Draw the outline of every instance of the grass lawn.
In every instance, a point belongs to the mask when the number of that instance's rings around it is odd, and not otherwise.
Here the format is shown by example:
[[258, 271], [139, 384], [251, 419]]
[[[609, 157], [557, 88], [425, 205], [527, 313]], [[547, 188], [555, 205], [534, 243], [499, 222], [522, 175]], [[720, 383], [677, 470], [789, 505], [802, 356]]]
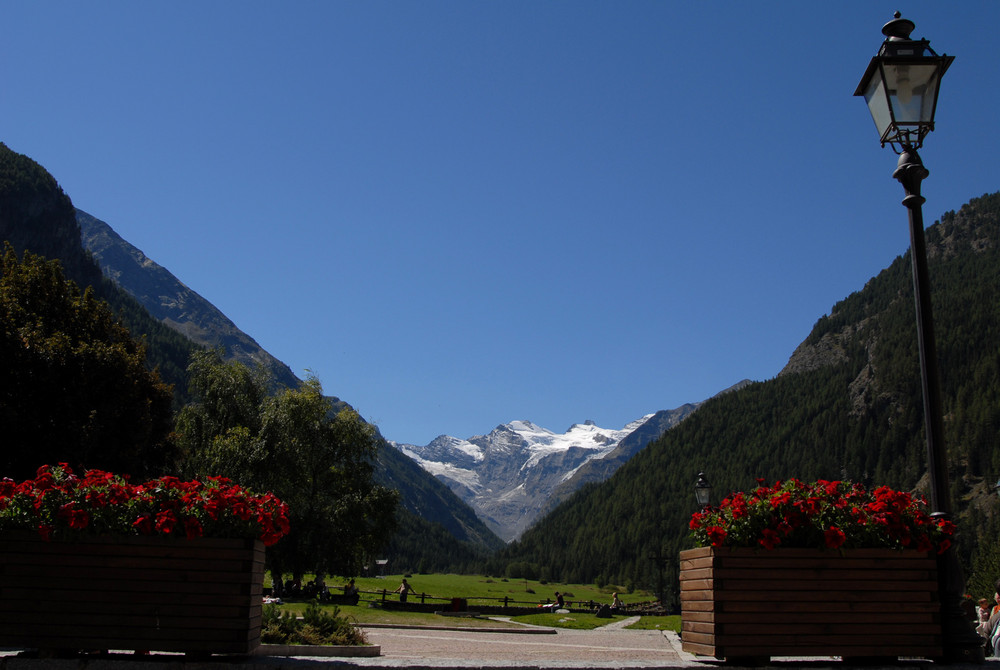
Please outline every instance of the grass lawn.
[[573, 629], [590, 630], [627, 618], [623, 616], [614, 616], [610, 618], [598, 618], [595, 614], [587, 613], [574, 613], [562, 614], [550, 612], [534, 614], [513, 617], [512, 621], [542, 626]]
[[[457, 597], [468, 599], [470, 606], [477, 604], [495, 604], [507, 597], [510, 603], [531, 606], [554, 601], [556, 591], [561, 592], [568, 603], [596, 603], [610, 604], [612, 592], [618, 592], [621, 600], [627, 604], [650, 601], [654, 598], [649, 592], [639, 591], [629, 594], [621, 587], [611, 585], [599, 588], [592, 584], [570, 585], [555, 583], [543, 584], [535, 580], [513, 580], [475, 575], [433, 574], [416, 574], [406, 577], [414, 591], [410, 596], [411, 602], [420, 602], [420, 594], [426, 594], [428, 603], [439, 602], [443, 604]], [[404, 575], [389, 575], [381, 578], [369, 577], [355, 578], [363, 600], [380, 600], [382, 590], [387, 592], [386, 598], [399, 599], [393, 592], [400, 584]], [[324, 580], [332, 593], [342, 592], [346, 579], [331, 577]], [[268, 579], [264, 586], [271, 586]]]
[[669, 616], [644, 616], [636, 623], [626, 626], [627, 629], [640, 630], [670, 630], [680, 634], [681, 626], [681, 619], [680, 615], [671, 615]]
[[[591, 601], [600, 604], [609, 604], [615, 590], [626, 604], [651, 601], [653, 597], [649, 592], [639, 591], [629, 594], [623, 588], [612, 585], [599, 588], [594, 585], [543, 583], [533, 580], [512, 580], [474, 575], [434, 574], [415, 574], [406, 578], [414, 590], [409, 601], [419, 603], [424, 593], [426, 603], [448, 605], [452, 598], [465, 598], [473, 611], [477, 605], [496, 605], [507, 596], [510, 605], [533, 606], [554, 601], [556, 591], [561, 592], [571, 607], [587, 607]], [[336, 606], [342, 614], [359, 623], [399, 624], [421, 626], [501, 627], [518, 625], [486, 618], [449, 617], [428, 613], [389, 611], [368, 604], [381, 602], [383, 589], [387, 600], [398, 601], [398, 596], [392, 592], [401, 584], [403, 575], [390, 575], [380, 578], [356, 578], [356, 584], [361, 593], [361, 602], [356, 606]], [[600, 619], [592, 614], [560, 614], [549, 612], [514, 617], [512, 621], [558, 628], [593, 629], [624, 618]], [[646, 616], [628, 627], [632, 629], [667, 630], [680, 631], [680, 616]], [[325, 580], [331, 593], [341, 593], [347, 579], [331, 577]], [[291, 601], [281, 606], [282, 610], [302, 615], [306, 602]], [[332, 610], [335, 605], [323, 605], [324, 609]]]
[[[536, 625], [563, 628], [591, 630], [629, 617], [622, 615], [616, 615], [611, 618], [599, 618], [593, 614], [572, 613], [568, 614], [548, 613], [535, 614], [513, 617], [512, 621]], [[642, 616], [638, 622], [629, 625], [625, 628], [635, 630], [671, 630], [679, 633], [681, 625], [680, 616]]]

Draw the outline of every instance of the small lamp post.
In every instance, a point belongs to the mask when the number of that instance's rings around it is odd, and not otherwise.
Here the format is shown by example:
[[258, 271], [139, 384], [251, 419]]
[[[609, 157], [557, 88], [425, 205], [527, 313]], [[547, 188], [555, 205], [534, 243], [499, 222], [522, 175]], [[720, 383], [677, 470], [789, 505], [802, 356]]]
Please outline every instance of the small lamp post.
[[[906, 191], [902, 204], [908, 209], [911, 244], [911, 253], [928, 464], [931, 486], [931, 507], [936, 516], [949, 518], [953, 510], [949, 491], [947, 458], [943, 439], [941, 398], [931, 306], [922, 210], [921, 181], [929, 175], [917, 152], [927, 134], [934, 129], [934, 119], [941, 79], [955, 57], [935, 54], [926, 39], [914, 40], [909, 37], [916, 25], [897, 14], [881, 29], [885, 39], [879, 51], [869, 64], [854, 94], [865, 97], [883, 147], [888, 143], [900, 157], [893, 175]], [[983, 661], [983, 646], [960, 608], [965, 579], [953, 547], [938, 558], [944, 652], [947, 660]]]
[[703, 509], [711, 505], [711, 500], [712, 488], [705, 475], [702, 471], [698, 475], [698, 479], [695, 485], [695, 495], [699, 507]]

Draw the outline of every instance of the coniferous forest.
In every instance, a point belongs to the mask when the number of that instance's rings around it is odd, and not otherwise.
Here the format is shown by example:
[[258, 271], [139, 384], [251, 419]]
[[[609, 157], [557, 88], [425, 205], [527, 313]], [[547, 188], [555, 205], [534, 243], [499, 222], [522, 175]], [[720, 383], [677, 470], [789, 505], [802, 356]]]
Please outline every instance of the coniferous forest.
[[[820, 318], [781, 374], [706, 401], [698, 411], [640, 451], [604, 483], [586, 485], [509, 546], [502, 547], [476, 519], [456, 514], [446, 527], [426, 513], [449, 505], [450, 491], [421, 483], [417, 473], [390, 461], [399, 454], [379, 452], [376, 478], [386, 487], [415, 489], [412, 506], [400, 511], [398, 531], [381, 549], [396, 570], [483, 572], [493, 575], [530, 576], [557, 581], [612, 583], [627, 587], [655, 588], [662, 582], [668, 602], [674, 598], [678, 551], [690, 546], [687, 523], [696, 506], [692, 490], [699, 472], [705, 472], [713, 486], [715, 503], [729, 492], [754, 488], [758, 479], [844, 479], [911, 490], [924, 488], [927, 472], [910, 260], [907, 254], [894, 259], [885, 270]], [[961, 534], [959, 547], [974, 594], [1000, 577], [1000, 499], [992, 488], [1000, 474], [1000, 239], [1000, 193], [984, 195], [948, 213], [926, 231], [951, 487]], [[131, 332], [145, 341], [148, 367], [158, 369], [163, 381], [173, 385], [175, 410], [190, 402], [185, 372], [195, 345], [149, 316], [141, 306], [100, 275], [100, 270], [80, 247], [71, 201], [42, 167], [0, 144], [0, 241], [60, 261], [68, 278], [93, 288]]]

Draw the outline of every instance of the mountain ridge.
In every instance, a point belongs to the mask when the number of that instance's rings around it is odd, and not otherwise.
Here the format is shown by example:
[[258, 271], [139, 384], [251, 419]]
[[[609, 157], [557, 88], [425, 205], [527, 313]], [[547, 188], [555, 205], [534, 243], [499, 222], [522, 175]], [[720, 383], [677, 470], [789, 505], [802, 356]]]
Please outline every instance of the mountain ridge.
[[[582, 479], [575, 485], [566, 485], [582, 468], [611, 454], [625, 440], [635, 434], [636, 451], [645, 445], [640, 436], [652, 439], [696, 409], [697, 404], [689, 404], [677, 410], [646, 415], [617, 430], [601, 428], [589, 420], [571, 425], [564, 433], [556, 433], [526, 420], [517, 420], [497, 425], [490, 433], [463, 439], [443, 434], [423, 446], [395, 442], [391, 444], [445, 484], [476, 511], [480, 518], [505, 541], [515, 540], [552, 506], [552, 494], [561, 486], [567, 495], [588, 480]], [[653, 417], [672, 416], [665, 424], [659, 419], [644, 430]]]
[[227, 358], [251, 367], [261, 365], [277, 385], [294, 388], [302, 382], [287, 365], [272, 356], [209, 301], [188, 287], [168, 270], [151, 259], [140, 250], [119, 235], [110, 225], [76, 207], [76, 220], [80, 226], [81, 242], [98, 263], [105, 276], [124, 288], [155, 318], [197, 344], [207, 348], [223, 347]]

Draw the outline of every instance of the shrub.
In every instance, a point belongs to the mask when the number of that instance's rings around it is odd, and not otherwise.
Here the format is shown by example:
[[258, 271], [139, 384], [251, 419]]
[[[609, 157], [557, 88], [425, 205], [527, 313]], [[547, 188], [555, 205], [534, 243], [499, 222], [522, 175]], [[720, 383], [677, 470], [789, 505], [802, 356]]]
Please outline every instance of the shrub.
[[348, 619], [335, 607], [332, 612], [325, 611], [315, 603], [309, 603], [301, 619], [290, 612], [282, 613], [276, 605], [272, 604], [265, 605], [263, 609], [261, 641], [270, 644], [307, 645], [363, 645], [369, 642], [362, 631], [354, 627]]

